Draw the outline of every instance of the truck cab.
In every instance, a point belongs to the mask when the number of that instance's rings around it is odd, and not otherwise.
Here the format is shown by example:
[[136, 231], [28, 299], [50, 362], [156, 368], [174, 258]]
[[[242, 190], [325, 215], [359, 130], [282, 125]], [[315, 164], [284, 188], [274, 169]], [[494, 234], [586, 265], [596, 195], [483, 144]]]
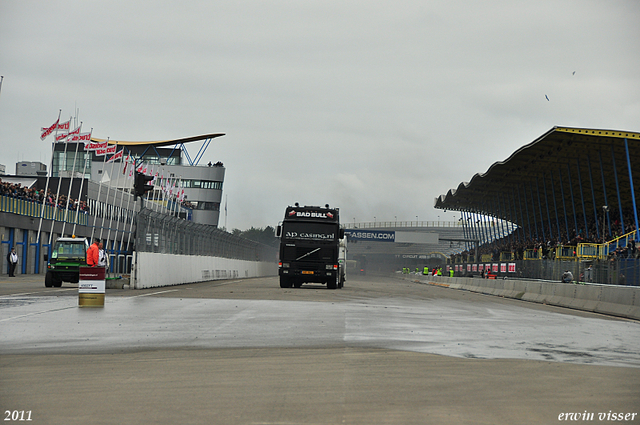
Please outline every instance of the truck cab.
[[79, 266], [86, 266], [86, 254], [90, 244], [86, 238], [68, 237], [62, 237], [56, 239], [50, 258], [45, 253], [45, 259], [47, 262], [47, 271], [45, 277], [45, 287], [60, 287], [63, 281], [74, 283], [79, 283]]
[[335, 208], [310, 206], [301, 206], [297, 205], [287, 207], [282, 224], [277, 227], [277, 235], [280, 239], [279, 260], [279, 270], [280, 284], [282, 288], [299, 287], [305, 283], [319, 283], [326, 284], [328, 289], [342, 288], [345, 278], [346, 248], [341, 248], [340, 244], [344, 236], [344, 230], [340, 229], [339, 218], [339, 209]]

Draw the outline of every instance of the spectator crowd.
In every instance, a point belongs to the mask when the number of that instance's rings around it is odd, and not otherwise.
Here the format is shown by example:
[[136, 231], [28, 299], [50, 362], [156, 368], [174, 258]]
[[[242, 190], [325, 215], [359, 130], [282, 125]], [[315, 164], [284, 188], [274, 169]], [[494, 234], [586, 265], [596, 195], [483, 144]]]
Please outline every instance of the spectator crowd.
[[[621, 223], [617, 212], [610, 212], [611, 224], [611, 236], [609, 236], [609, 224], [605, 223], [604, 230], [601, 224], [598, 230], [594, 219], [588, 222], [587, 233], [584, 228], [570, 229], [568, 238], [565, 224], [560, 226], [560, 236], [556, 235], [558, 227], [555, 222], [552, 229], [554, 237], [543, 238], [538, 231], [539, 237], [524, 237], [529, 233], [528, 229], [517, 229], [511, 234], [482, 245], [478, 247], [478, 256], [491, 254], [492, 261], [499, 261], [501, 252], [510, 252], [512, 260], [524, 260], [524, 252], [532, 249], [536, 258], [541, 254], [542, 259], [554, 259], [557, 247], [576, 247], [582, 243], [602, 244], [603, 242], [613, 240], [636, 229], [633, 213], [629, 211], [623, 211], [624, 231]], [[628, 244], [609, 253], [607, 257], [611, 260], [617, 258], [639, 258], [639, 253], [634, 241], [630, 240]], [[467, 250], [452, 256], [452, 261], [458, 256], [462, 257], [463, 263], [474, 252]], [[486, 229], [482, 231], [487, 233]]]
[[5, 182], [0, 179], [0, 196], [4, 196], [38, 203], [42, 204], [44, 200], [48, 206], [56, 206], [60, 209], [66, 209], [68, 204], [68, 210], [88, 212], [89, 209], [85, 201], [69, 198], [63, 194], [56, 195], [48, 188], [45, 200], [45, 192], [43, 189], [39, 190], [24, 186], [20, 183], [15, 183]]

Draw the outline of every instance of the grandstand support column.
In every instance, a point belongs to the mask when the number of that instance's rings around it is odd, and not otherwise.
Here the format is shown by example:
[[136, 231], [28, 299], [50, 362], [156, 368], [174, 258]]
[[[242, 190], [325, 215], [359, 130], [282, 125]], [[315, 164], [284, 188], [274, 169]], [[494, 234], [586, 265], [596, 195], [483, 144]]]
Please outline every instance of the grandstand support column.
[[[608, 206], [607, 196], [606, 191], [606, 186], [604, 172], [601, 150], [598, 150], [599, 156], [600, 169], [601, 173], [602, 183], [604, 199], [604, 205], [602, 206]], [[613, 236], [612, 235], [610, 218], [608, 210], [610, 209], [606, 208], [606, 217], [608, 228], [609, 237]], [[603, 226], [603, 234], [605, 233], [604, 230], [604, 223]]]
[[539, 211], [540, 215], [541, 229], [543, 236], [543, 242], [547, 241], [544, 223], [544, 220], [542, 206], [540, 195], [538, 179], [536, 179], [536, 194], [537, 192]]
[[502, 208], [502, 204], [500, 204], [500, 199], [503, 196], [499, 196], [498, 199], [498, 209], [500, 212], [501, 217], [505, 217], [500, 220], [500, 227], [502, 230], [502, 237], [506, 237], [510, 236], [508, 232], [509, 228], [505, 223], [507, 216], [507, 212], [503, 209]]
[[475, 223], [473, 215], [474, 214], [473, 211], [469, 211], [468, 214], [468, 218], [470, 226], [470, 229], [471, 233], [475, 238], [480, 239], [475, 226]]
[[565, 228], [567, 235], [567, 243], [571, 240], [569, 231], [568, 220], [568, 216], [566, 206], [562, 176], [562, 171], [563, 170], [559, 169], [560, 187], [561, 191], [565, 223]]
[[625, 148], [629, 175], [630, 185], [631, 196], [633, 207], [634, 216], [635, 222], [636, 227], [635, 240], [638, 241], [638, 229], [639, 229], [637, 209], [636, 205], [634, 189], [632, 173], [628, 144], [627, 138], [625, 138]]
[[500, 212], [500, 215], [505, 218], [501, 220], [501, 228], [503, 233], [503, 237], [506, 237], [511, 236], [505, 230], [505, 222], [507, 215], [506, 210], [505, 212], [502, 208], [502, 204], [500, 203], [500, 199], [506, 197], [504, 196], [500, 196], [497, 200], [498, 208]]
[[619, 185], [619, 183], [616, 166], [614, 147], [612, 143], [611, 147], [612, 159], [613, 165], [614, 177], [616, 184], [616, 188], [618, 203], [618, 208], [620, 219], [622, 234], [626, 234], [624, 223], [621, 200]]
[[517, 213], [519, 208], [520, 216], [521, 229], [522, 243], [526, 242], [527, 238], [526, 237], [526, 233], [524, 223], [525, 223], [524, 218], [519, 192], [518, 193], [518, 205], [516, 205], [515, 196], [515, 191], [512, 187], [512, 196], [514, 200], [513, 202], [514, 204], [514, 209], [516, 212], [516, 219], [517, 217]]
[[[524, 188], [524, 206], [527, 210], [527, 219], [529, 222], [529, 227], [531, 227], [531, 219], [529, 216], [529, 203], [527, 200], [527, 185], [523, 183], [522, 185]], [[538, 226], [536, 223], [536, 206], [533, 204], [531, 204], [531, 211], [533, 214], [533, 225], [536, 232], [536, 236], [535, 238], [537, 241], [538, 237]], [[531, 192], [531, 202], [533, 202], [533, 192]], [[528, 233], [532, 233], [530, 228]]]
[[567, 164], [568, 174], [569, 180], [569, 184], [571, 199], [573, 209], [574, 223], [574, 229], [577, 235], [578, 228], [577, 224], [577, 220], [575, 203], [573, 191], [571, 174], [570, 170], [570, 166], [571, 165]]
[[[467, 225], [467, 221], [465, 217], [465, 211], [460, 211], [461, 215], [461, 219], [460, 220], [462, 224], [463, 230], [463, 235], [465, 239], [469, 239]], [[465, 244], [465, 249], [469, 251], [469, 245], [466, 241]]]
[[[594, 186], [593, 181], [592, 174], [592, 170], [590, 161], [590, 157], [587, 153], [587, 161], [590, 181], [591, 191], [593, 204], [595, 221], [596, 227], [596, 234], [597, 240], [600, 240], [600, 234], [598, 221], [597, 203], [596, 203]], [[603, 236], [604, 234], [604, 228], [603, 226]]]
[[553, 239], [553, 230], [552, 221], [550, 213], [548, 198], [548, 194], [546, 186], [546, 181], [545, 174], [544, 171], [542, 175], [543, 183], [543, 188], [544, 194], [547, 213], [549, 227], [550, 239]]
[[577, 164], [578, 182], [580, 190], [581, 201], [583, 213], [583, 217], [585, 229], [585, 235], [588, 239], [589, 236], [587, 219], [586, 214], [586, 210], [584, 198], [580, 168], [580, 157], [576, 158]]
[[[487, 237], [487, 242], [490, 242], [495, 239], [494, 233], [493, 233], [491, 224], [485, 225], [486, 229]], [[482, 204], [482, 208], [485, 212], [489, 211], [486, 206], [484, 202]], [[485, 213], [485, 217], [488, 215], [492, 221], [493, 217], [492, 216]]]
[[[515, 203], [515, 198], [513, 192], [513, 187], [512, 190], [512, 194], [511, 198], [513, 201], [513, 211], [511, 202], [509, 202], [509, 210], [511, 215], [513, 219], [511, 220], [512, 224], [516, 224], [519, 220], [518, 221], [517, 209]], [[520, 243], [520, 232], [514, 232], [515, 234], [515, 240]], [[521, 229], [517, 230], [521, 230], [522, 226], [517, 226]]]
[[551, 185], [554, 208], [556, 219], [557, 233], [558, 237], [558, 241], [560, 241], [562, 236], [561, 233], [559, 221], [558, 211], [556, 199], [554, 183], [554, 179], [552, 170], [550, 170], [551, 176]]
[[[526, 187], [524, 183], [523, 184], [523, 188], [524, 192], [525, 192], [523, 196], [525, 203], [525, 210], [527, 214], [527, 220], [529, 228], [530, 239], [534, 239], [534, 238], [531, 225], [531, 218], [529, 212], [528, 203], [526, 193]], [[537, 228], [536, 230], [536, 239], [537, 237]], [[535, 220], [535, 215], [534, 218]]]
[[[526, 235], [526, 230], [524, 226], [525, 222], [523, 212], [522, 203], [522, 199], [520, 186], [518, 183], [517, 187], [518, 199], [521, 217], [522, 218], [524, 235], [524, 241], [526, 242], [527, 238]], [[528, 229], [529, 231], [529, 240], [531, 237], [531, 230], [530, 221], [529, 217], [528, 210], [523, 210], [526, 212], [527, 216], [527, 221], [526, 219]], [[526, 204], [526, 198], [525, 200], [525, 206]]]
[[481, 216], [477, 211], [476, 213], [476, 224], [483, 244], [487, 242], [486, 236], [485, 233], [484, 224], [482, 223]]

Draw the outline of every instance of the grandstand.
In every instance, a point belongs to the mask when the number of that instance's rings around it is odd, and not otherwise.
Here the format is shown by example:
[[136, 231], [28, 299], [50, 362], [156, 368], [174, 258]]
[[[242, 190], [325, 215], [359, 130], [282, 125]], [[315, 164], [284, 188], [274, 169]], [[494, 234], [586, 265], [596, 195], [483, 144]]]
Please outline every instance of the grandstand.
[[[472, 274], [490, 268], [505, 276], [559, 280], [564, 270], [571, 270], [577, 281], [634, 285], [640, 284], [639, 254], [636, 245], [638, 241], [638, 217], [635, 187], [640, 176], [640, 134], [636, 132], [563, 127], [554, 127], [531, 143], [519, 149], [504, 161], [494, 163], [486, 173], [474, 175], [471, 180], [435, 199], [435, 208], [461, 212], [465, 236], [484, 241], [477, 255], [468, 249], [450, 256], [450, 265], [461, 274]], [[484, 216], [513, 224], [514, 231], [499, 233], [493, 220], [486, 221]]]

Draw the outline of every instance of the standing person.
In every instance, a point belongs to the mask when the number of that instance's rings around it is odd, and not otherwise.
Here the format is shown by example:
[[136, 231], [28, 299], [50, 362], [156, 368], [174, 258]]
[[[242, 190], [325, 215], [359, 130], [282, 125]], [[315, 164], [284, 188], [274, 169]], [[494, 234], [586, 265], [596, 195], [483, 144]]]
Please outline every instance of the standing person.
[[18, 262], [18, 256], [16, 252], [15, 247], [12, 247], [10, 252], [7, 256], [8, 263], [8, 276], [11, 277], [15, 277], [15, 270], [17, 266]]
[[108, 268], [109, 264], [108, 257], [104, 249], [102, 241], [98, 244], [99, 252], [98, 266], [104, 267]]
[[87, 251], [86, 259], [87, 265], [91, 267], [95, 267], [98, 266], [99, 260], [99, 242], [100, 242], [98, 238], [94, 238], [93, 244], [91, 245]]

